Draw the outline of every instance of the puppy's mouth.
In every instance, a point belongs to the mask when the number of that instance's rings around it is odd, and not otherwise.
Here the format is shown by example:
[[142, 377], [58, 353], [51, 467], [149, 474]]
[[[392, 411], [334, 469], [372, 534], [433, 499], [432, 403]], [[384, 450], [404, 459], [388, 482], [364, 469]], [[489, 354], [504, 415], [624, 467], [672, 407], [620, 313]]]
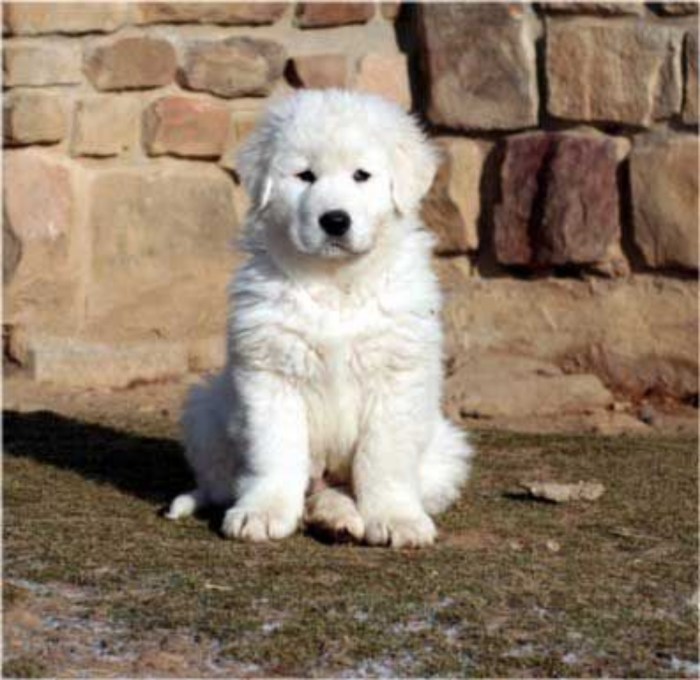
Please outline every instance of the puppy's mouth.
[[337, 259], [359, 257], [367, 253], [369, 249], [356, 249], [351, 246], [343, 239], [327, 239], [317, 254], [322, 257], [332, 259]]

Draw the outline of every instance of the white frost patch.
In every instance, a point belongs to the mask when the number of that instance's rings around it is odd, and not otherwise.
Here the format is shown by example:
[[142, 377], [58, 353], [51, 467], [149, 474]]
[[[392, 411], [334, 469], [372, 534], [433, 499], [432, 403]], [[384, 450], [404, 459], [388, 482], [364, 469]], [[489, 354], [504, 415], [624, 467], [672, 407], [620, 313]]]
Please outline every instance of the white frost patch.
[[507, 658], [523, 658], [531, 656], [535, 653], [535, 647], [530, 643], [528, 643], [509, 649], [503, 656]]
[[28, 590], [33, 593], [39, 595], [48, 595], [51, 593], [51, 589], [45, 585], [22, 579], [7, 579], [6, 582], [10, 585], [23, 589]]
[[437, 609], [443, 609], [451, 606], [455, 604], [455, 600], [453, 598], [449, 597], [445, 597], [436, 604], [435, 607]]
[[540, 619], [544, 619], [549, 616], [549, 612], [545, 609], [537, 605], [533, 607], [534, 614], [535, 613]]
[[359, 677], [364, 678], [369, 677], [388, 678], [392, 678], [396, 677], [396, 672], [393, 665], [390, 661], [378, 661], [370, 660], [362, 662], [357, 668], [356, 671], [351, 672], [349, 675], [344, 675], [344, 677]]
[[562, 657], [562, 662], [567, 665], [575, 665], [579, 663], [579, 656], [573, 652], [569, 652]]
[[361, 662], [356, 668], [343, 672], [339, 677], [348, 678], [393, 678], [402, 677], [408, 675], [415, 666], [416, 662], [416, 657], [409, 652], [405, 652], [398, 658], [385, 657], [377, 659], [372, 659]]
[[455, 642], [458, 638], [461, 630], [461, 626], [457, 624], [452, 625], [444, 627], [441, 630], [447, 640], [451, 642]]
[[[239, 663], [238, 666], [240, 670], [237, 671], [242, 678], [250, 675], [260, 675], [262, 671], [261, 667], [253, 663]], [[211, 671], [219, 675], [221, 674], [225, 674], [228, 669], [219, 662], [218, 660], [209, 658], [210, 659], [205, 659], [205, 666]]]
[[282, 621], [270, 621], [272, 622], [267, 622], [262, 625], [261, 629], [264, 634], [269, 634], [278, 630], [282, 628]]
[[405, 623], [394, 624], [391, 629], [391, 632], [395, 634], [412, 633], [420, 632], [431, 628], [433, 624], [429, 620], [412, 619]]
[[686, 676], [696, 678], [700, 675], [700, 663], [697, 662], [679, 659], [673, 655], [670, 662], [671, 669], [676, 672], [680, 672]]

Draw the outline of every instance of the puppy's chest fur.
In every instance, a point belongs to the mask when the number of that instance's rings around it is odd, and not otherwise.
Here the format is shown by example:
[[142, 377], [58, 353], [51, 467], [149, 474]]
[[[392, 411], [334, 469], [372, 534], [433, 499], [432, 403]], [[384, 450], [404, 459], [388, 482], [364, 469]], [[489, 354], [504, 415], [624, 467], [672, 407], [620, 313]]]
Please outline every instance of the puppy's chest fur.
[[248, 338], [241, 350], [246, 360], [257, 368], [276, 372], [301, 392], [306, 407], [313, 476], [319, 476], [326, 472], [341, 480], [348, 478], [353, 454], [362, 433], [374, 392], [389, 386], [393, 376], [416, 367], [416, 351], [420, 343], [411, 340], [412, 328], [405, 315], [385, 309], [376, 297], [360, 301], [349, 299], [319, 300], [302, 291], [288, 291], [275, 301], [273, 309], [268, 309], [269, 318], [264, 335], [251, 344]]

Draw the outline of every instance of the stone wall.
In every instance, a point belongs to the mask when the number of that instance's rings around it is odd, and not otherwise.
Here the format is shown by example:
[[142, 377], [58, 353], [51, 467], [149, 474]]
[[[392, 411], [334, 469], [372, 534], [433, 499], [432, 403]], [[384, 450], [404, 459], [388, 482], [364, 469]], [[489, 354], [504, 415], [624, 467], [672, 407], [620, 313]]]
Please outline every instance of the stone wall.
[[697, 399], [698, 142], [697, 3], [402, 4], [396, 3], [146, 3], [4, 3], [4, 254], [6, 356], [31, 370], [37, 379], [76, 384], [116, 386], [211, 368], [222, 360], [225, 284], [240, 255], [228, 245], [236, 237], [247, 200], [235, 180], [234, 152], [254, 123], [267, 97], [302, 87], [348, 87], [381, 93], [416, 111], [444, 151], [444, 161], [423, 212], [438, 237], [436, 265], [447, 291], [448, 354], [451, 368], [488, 363], [478, 357], [505, 356], [541, 376], [541, 361], [556, 375], [594, 374], [616, 393]]

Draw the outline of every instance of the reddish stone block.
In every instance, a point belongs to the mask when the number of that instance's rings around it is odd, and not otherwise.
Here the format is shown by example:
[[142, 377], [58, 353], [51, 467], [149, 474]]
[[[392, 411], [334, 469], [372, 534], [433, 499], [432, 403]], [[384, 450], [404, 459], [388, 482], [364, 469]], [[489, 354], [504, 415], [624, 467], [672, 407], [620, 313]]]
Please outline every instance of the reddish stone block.
[[601, 137], [562, 133], [532, 133], [509, 138], [505, 145], [505, 155], [501, 172], [501, 202], [495, 209], [494, 242], [496, 257], [500, 263], [534, 268], [575, 264], [591, 264], [604, 261], [620, 235], [618, 196], [616, 179], [617, 157], [615, 145], [611, 140]]

